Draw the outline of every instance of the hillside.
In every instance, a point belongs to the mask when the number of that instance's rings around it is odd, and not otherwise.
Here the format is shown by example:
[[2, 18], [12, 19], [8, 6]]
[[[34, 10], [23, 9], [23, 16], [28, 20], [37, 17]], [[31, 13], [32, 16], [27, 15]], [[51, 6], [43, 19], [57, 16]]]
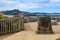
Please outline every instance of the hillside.
[[4, 11], [0, 11], [0, 13], [2, 13], [6, 15], [15, 15], [13, 14], [17, 13], [21, 15], [26, 15], [31, 13], [28, 12], [20, 11], [17, 9], [13, 9], [15, 10], [10, 10]]
[[33, 13], [29, 12], [21, 11], [17, 9], [13, 9], [15, 10], [10, 10], [4, 11], [0, 11], [0, 13], [2, 13], [6, 15], [15, 15], [13, 14], [17, 13], [21, 15], [60, 15], [60, 13], [45, 13], [35, 12]]

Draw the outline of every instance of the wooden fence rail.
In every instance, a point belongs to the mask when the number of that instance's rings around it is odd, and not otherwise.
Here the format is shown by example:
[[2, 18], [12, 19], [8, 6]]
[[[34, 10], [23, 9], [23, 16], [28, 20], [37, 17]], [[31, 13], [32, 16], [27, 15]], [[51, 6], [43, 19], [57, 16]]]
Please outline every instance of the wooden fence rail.
[[15, 32], [22, 30], [24, 30], [24, 22], [22, 17], [18, 17], [20, 18], [10, 18], [4, 19], [0, 19], [0, 34], [4, 34], [8, 33]]

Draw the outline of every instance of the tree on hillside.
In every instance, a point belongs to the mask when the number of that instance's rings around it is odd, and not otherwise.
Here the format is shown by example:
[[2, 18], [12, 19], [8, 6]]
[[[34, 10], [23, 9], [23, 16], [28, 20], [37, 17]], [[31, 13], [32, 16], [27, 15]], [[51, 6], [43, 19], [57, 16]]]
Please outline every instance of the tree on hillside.
[[14, 17], [19, 17], [19, 14], [18, 13], [14, 13]]
[[4, 17], [3, 13], [0, 13], [0, 19], [4, 18]]
[[6, 15], [5, 17], [3, 13], [0, 13], [0, 19], [4, 18], [8, 18]]

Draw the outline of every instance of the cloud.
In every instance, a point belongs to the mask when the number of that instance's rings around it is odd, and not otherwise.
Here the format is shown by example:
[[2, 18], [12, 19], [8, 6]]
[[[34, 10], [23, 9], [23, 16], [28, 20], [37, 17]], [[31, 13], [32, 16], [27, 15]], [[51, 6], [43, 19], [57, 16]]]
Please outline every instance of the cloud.
[[60, 2], [60, 0], [50, 0], [51, 1], [49, 2], [56, 3]]
[[[34, 11], [38, 11], [43, 12], [41, 11], [48, 12], [46, 11], [50, 12], [49, 11], [51, 12], [54, 11], [52, 12], [59, 11], [60, 4], [60, 0], [0, 0], [0, 6], [1, 4], [0, 9], [1, 10], [5, 10], [18, 9], [24, 11], [29, 11], [27, 10], [32, 11], [30, 10]], [[3, 6], [2, 7], [2, 5], [3, 5]], [[33, 9], [35, 10], [32, 10]], [[57, 9], [57, 10], [56, 11], [56, 9]], [[52, 10], [53, 11], [51, 11], [51, 10]]]
[[1, 7], [0, 6], [0, 10], [6, 10], [15, 9], [26, 10], [33, 8], [39, 7], [36, 5], [34, 5], [21, 3], [19, 1], [15, 1], [5, 0], [1, 0], [0, 3], [3, 3], [5, 5]]
[[15, 2], [8, 0], [0, 0], [0, 3], [10, 4], [15, 3]]
[[34, 8], [38, 8], [38, 6], [37, 5], [33, 5], [21, 4], [21, 3], [14, 6], [13, 7], [17, 9], [24, 10], [28, 10]]

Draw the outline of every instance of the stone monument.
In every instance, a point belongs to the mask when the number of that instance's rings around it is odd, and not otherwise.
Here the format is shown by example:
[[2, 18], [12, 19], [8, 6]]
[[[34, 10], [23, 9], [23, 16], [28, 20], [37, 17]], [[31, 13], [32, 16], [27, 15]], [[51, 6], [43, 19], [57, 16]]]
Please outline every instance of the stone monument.
[[51, 24], [51, 20], [50, 16], [40, 16], [42, 17], [38, 17], [38, 24], [37, 33], [42, 34], [52, 34], [53, 32]]

